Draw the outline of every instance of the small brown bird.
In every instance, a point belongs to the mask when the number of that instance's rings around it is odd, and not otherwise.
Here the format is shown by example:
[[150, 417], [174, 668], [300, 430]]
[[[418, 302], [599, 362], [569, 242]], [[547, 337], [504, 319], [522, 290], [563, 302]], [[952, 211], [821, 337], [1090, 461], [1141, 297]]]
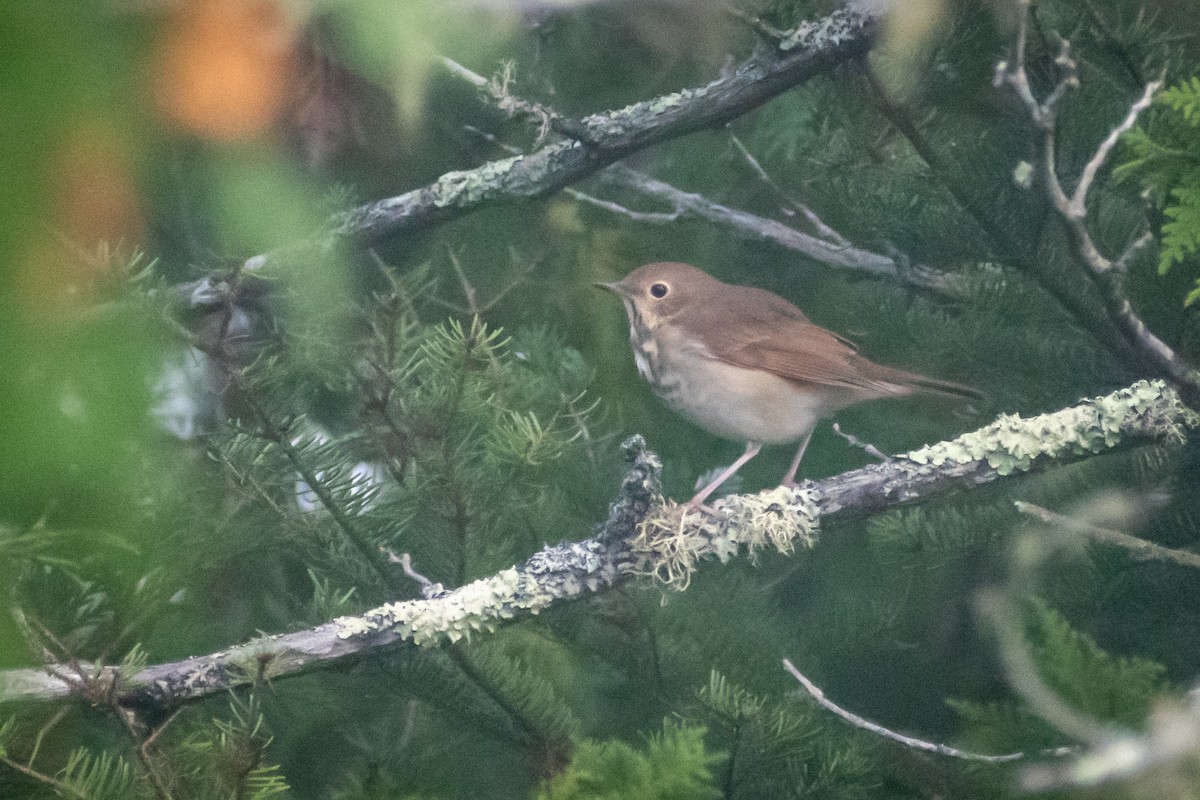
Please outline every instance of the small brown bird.
[[878, 398], [927, 391], [974, 398], [978, 394], [966, 387], [876, 364], [859, 355], [850, 341], [812, 323], [800, 310], [775, 293], [752, 287], [726, 284], [685, 263], [660, 262], [644, 265], [619, 282], [598, 284], [621, 297], [630, 323], [630, 338], [638, 371], [666, 404], [715, 436], [746, 443], [745, 453], [691, 499], [688, 505], [695, 508], [767, 444], [801, 442], [782, 484], [795, 487], [795, 475], [817, 421], [853, 404]]

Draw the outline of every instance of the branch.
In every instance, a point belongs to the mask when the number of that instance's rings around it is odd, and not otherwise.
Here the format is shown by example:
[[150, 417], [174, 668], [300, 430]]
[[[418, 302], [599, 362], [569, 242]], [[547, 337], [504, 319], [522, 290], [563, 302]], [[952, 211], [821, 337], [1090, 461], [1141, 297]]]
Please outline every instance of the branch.
[[[525, 562], [490, 577], [426, 599], [392, 602], [355, 617], [344, 617], [308, 630], [258, 638], [218, 653], [148, 667], [125, 677], [115, 668], [86, 666], [95, 681], [107, 684], [125, 707], [158, 710], [264, 679], [272, 680], [368, 654], [404, 641], [423, 646], [458, 641], [567, 601], [599, 593], [639, 575], [655, 575], [674, 587], [684, 587], [701, 560], [715, 555], [722, 561], [769, 546], [783, 553], [814, 544], [820, 524], [830, 520], [861, 516], [967, 490], [972, 487], [1140, 444], [1181, 442], [1200, 422], [1200, 416], [1182, 404], [1176, 392], [1159, 382], [1144, 382], [1031, 420], [1008, 415], [977, 431], [897, 457], [892, 463], [871, 465], [791, 490], [785, 487], [718, 500], [715, 515], [685, 511], [683, 506], [662, 503], [658, 460], [637, 436], [625, 443], [630, 467], [608, 517], [588, 540], [545, 547]], [[0, 672], [0, 701], [61, 699], [88, 688], [78, 679], [64, 679], [61, 664]]]
[[823, 238], [806, 233], [779, 222], [743, 210], [721, 205], [699, 194], [689, 193], [619, 164], [605, 171], [601, 177], [607, 182], [669, 204], [673, 210], [665, 213], [635, 212], [613, 203], [572, 191], [572, 197], [640, 222], [663, 224], [691, 217], [726, 227], [738, 235], [753, 241], [768, 242], [823, 264], [875, 277], [885, 277], [920, 289], [951, 296], [961, 296], [963, 284], [956, 275], [920, 265], [902, 264], [895, 258], [852, 246], [834, 232], [835, 238]]
[[856, 727], [897, 742], [907, 747], [961, 759], [989, 763], [1005, 763], [1026, 758], [1026, 753], [1018, 752], [1001, 755], [988, 755], [959, 750], [947, 745], [929, 742], [900, 734], [863, 718], [835, 704], [825, 696], [824, 692], [798, 670], [789, 659], [784, 658], [782, 663], [786, 669], [819, 705]]
[[1093, 337], [1103, 347], [1133, 369], [1140, 369], [1143, 365], [1113, 321], [1105, 314], [1098, 301], [1079, 297], [1075, 289], [1059, 275], [1048, 269], [997, 222], [998, 215], [969, 189], [969, 185], [961, 180], [962, 170], [951, 160], [939, 153], [922, 133], [906, 109], [893, 101], [872, 70], [868, 69], [865, 74], [871, 97], [882, 115], [891, 123], [926, 165], [954, 202], [973, 222], [986, 239], [998, 258], [1035, 280], [1082, 329]]
[[1076, 61], [1071, 57], [1069, 42], [1059, 39], [1060, 52], [1055, 61], [1060, 73], [1060, 79], [1044, 100], [1039, 101], [1033, 91], [1024, 66], [1029, 0], [1022, 0], [1023, 12], [1018, 27], [1014, 59], [997, 65], [995, 86], [1009, 85], [1024, 105], [1034, 125], [1043, 132], [1041, 178], [1046, 195], [1064, 225], [1075, 255], [1096, 288], [1107, 314], [1118, 327], [1126, 340], [1156, 371], [1170, 379], [1193, 405], [1200, 404], [1200, 373], [1181, 358], [1172, 348], [1153, 333], [1133, 308], [1125, 289], [1124, 280], [1129, 261], [1150, 239], [1145, 233], [1137, 239], [1114, 261], [1103, 255], [1092, 238], [1087, 223], [1087, 194], [1121, 136], [1132, 128], [1140, 114], [1151, 105], [1154, 93], [1162, 86], [1162, 79], [1147, 84], [1140, 98], [1132, 104], [1124, 119], [1110, 131], [1083, 168], [1074, 191], [1068, 195], [1057, 173], [1056, 142], [1058, 107], [1068, 90], [1079, 87]]
[[1028, 502], [1016, 501], [1015, 506], [1020, 513], [1030, 516], [1044, 523], [1074, 533], [1082, 534], [1096, 541], [1126, 549], [1134, 561], [1166, 563], [1193, 568], [1200, 568], [1200, 554], [1185, 550], [1170, 548], [1115, 530], [1095, 525], [1085, 521], [1057, 513]]
[[[689, 218], [700, 219], [730, 228], [734, 233], [755, 241], [769, 242], [831, 266], [861, 271], [877, 276], [886, 276], [915, 287], [951, 297], [963, 296], [962, 282], [957, 276], [924, 266], [913, 266], [890, 257], [855, 248], [846, 238], [823, 222], [817, 214], [783, 190], [769, 175], [736, 135], [730, 134], [731, 142], [741, 154], [757, 177], [784, 201], [783, 211], [790, 215], [801, 214], [816, 232], [815, 236], [751, 213], [722, 206], [698, 194], [690, 194], [621, 165], [612, 166], [600, 174], [603, 178], [649, 197], [664, 201], [674, 208], [668, 212], [641, 212], [569, 187], [563, 190], [575, 199], [637, 222], [653, 224], [668, 224]], [[444, 59], [447, 69], [480, 89], [486, 89], [495, 83], [448, 59]], [[520, 153], [516, 149], [496, 141], [495, 137], [480, 131], [472, 130], [509, 152]], [[552, 109], [538, 105], [539, 113], [557, 120], [562, 118]], [[496, 101], [496, 91], [488, 95]]]
[[[814, 22], [802, 24], [775, 48], [758, 50], [728, 75], [704, 85], [636, 103], [625, 108], [594, 114], [575, 121], [558, 120], [554, 128], [569, 133], [573, 140], [553, 142], [531, 153], [493, 161], [471, 170], [447, 172], [433, 183], [398, 196], [369, 203], [335, 217], [330, 223], [335, 236], [371, 243], [402, 232], [445, 222], [484, 207], [549, 195], [639, 150], [700, 130], [717, 127], [744, 114], [784, 92], [847, 61], [864, 56], [872, 41], [877, 17], [871, 12], [840, 10]], [[247, 268], [255, 269], [279, 254], [264, 254], [248, 260]]]
[[1031, 766], [1022, 770], [1019, 785], [1024, 792], [1042, 792], [1083, 787], [1091, 787], [1128, 779], [1156, 769], [1151, 785], [1163, 785], [1157, 781], [1173, 780], [1166, 771], [1171, 768], [1189, 784], [1193, 779], [1191, 771], [1200, 752], [1200, 689], [1192, 688], [1185, 702], [1160, 703], [1151, 714], [1145, 734], [1125, 734], [1102, 742], [1084, 754], [1063, 764], [1047, 764]]

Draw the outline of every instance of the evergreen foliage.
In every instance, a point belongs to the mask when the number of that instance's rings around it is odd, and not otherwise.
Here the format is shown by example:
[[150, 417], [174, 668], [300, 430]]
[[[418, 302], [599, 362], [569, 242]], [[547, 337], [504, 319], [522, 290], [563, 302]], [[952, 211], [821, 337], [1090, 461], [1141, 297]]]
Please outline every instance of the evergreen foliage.
[[[913, 397], [853, 407], [836, 417], [842, 429], [886, 452], [904, 452], [984, 426], [999, 412], [1043, 413], [1149, 374], [1086, 323], [1100, 305], [1063, 229], [1032, 182], [1044, 153], [1025, 113], [990, 81], [1011, 43], [1012, 22], [989, 4], [909, 3], [921, 30], [885, 26], [876, 50], [729, 123], [639, 153], [638, 168], [709, 199], [811, 232], [801, 202], [852, 244], [954, 277], [945, 293], [848, 275], [704, 222], [651, 225], [565, 197], [504, 204], [394, 240], [336, 244], [325, 215], [414, 188], [560, 134], [483, 103], [435, 57], [443, 53], [488, 76], [507, 60], [506, 92], [575, 116], [706, 83], [771, 39], [715, 5], [666, 2], [555, 4], [317, 2], [292, 41], [314, 115], [244, 139], [218, 139], [145, 102], [172, 87], [158, 72], [201, 26], [195, 19], [69, 0], [45, 22], [33, 0], [0, 23], [13, 91], [0, 78], [0, 103], [27, 127], [2, 137], [22, 146], [0, 213], [0, 581], [11, 613], [0, 614], [0, 669], [56, 662], [137, 670], [467, 583], [523, 561], [546, 543], [587, 538], [604, 515], [622, 476], [617, 442], [638, 431], [664, 459], [666, 493], [678, 499], [743, 445], [717, 441], [661, 406], [636, 376], [619, 303], [588, 288], [650, 260], [690, 260], [722, 279], [779, 292], [876, 361], [977, 387], [985, 399], [965, 405]], [[1012, 692], [975, 602], [981, 588], [1006, 579], [1024, 522], [1011, 501], [1022, 499], [1177, 549], [1200, 547], [1197, 449], [1192, 443], [1128, 451], [822, 530], [814, 549], [702, 564], [682, 594], [640, 579], [442, 647], [399, 646], [278, 680], [267, 652], [238, 664], [254, 688], [172, 709], [119, 708], [104, 681], [86, 680], [86, 699], [0, 709], [0, 798], [450, 800], [454, 798], [839, 798], [1013, 795], [1015, 767], [970, 768], [942, 756], [905, 754], [816, 707], [778, 666], [788, 656], [842, 706], [898, 731], [995, 753], [1073, 745]], [[1149, 190], [1160, 275], [1140, 257], [1122, 278], [1146, 323], [1183, 354], [1199, 352], [1194, 280], [1200, 244], [1200, 86], [1195, 16], [1182, 0], [1142, 15], [1120, 0], [1037, 2], [1026, 65], [1039, 92], [1054, 84], [1057, 32], [1072, 37], [1082, 85], [1063, 102], [1056, 154], [1061, 175], [1075, 177], [1147, 82], [1166, 69], [1169, 85], [1093, 186], [1086, 220], [1106, 253], [1118, 253], [1144, 229], [1140, 191]], [[1027, 637], [1042, 676], [1069, 705], [1108, 724], [1142, 730], [1159, 699], [1183, 692], [1200, 662], [1200, 584], [1185, 566], [1137, 561], [1119, 547], [1083, 542], [1055, 556], [1028, 603]], [[801, 476], [826, 477], [871, 461], [821, 424], [808, 450]], [[829, 4], [776, 0], [737, 5], [773, 29], [827, 13]], [[739, 475], [739, 491], [774, 485], [792, 454], [769, 448]], [[91, 235], [125, 192], [140, 223], [93, 253]], [[593, 180], [580, 189], [642, 211], [646, 201]], [[1137, 778], [1104, 791], [1120, 797], [1152, 794]], [[760, 180], [729, 134], [734, 133], [776, 185]], [[204, 50], [205, 75], [227, 62]], [[240, 18], [226, 33], [268, 23]], [[261, 270], [244, 260], [272, 248]], [[1194, 775], [1173, 796], [1195, 795]]]
[[666, 724], [662, 731], [649, 738], [642, 753], [621, 741], [581, 742], [570, 765], [562, 774], [555, 776], [536, 796], [540, 800], [686, 800], [722, 797], [712, 784], [711, 766], [716, 757], [705, 750], [704, 729]]
[[[1174, 266], [1182, 264], [1194, 265], [1200, 244], [1200, 144], [1200, 78], [1192, 77], [1161, 92], [1155, 100], [1164, 109], [1149, 125], [1135, 130], [1125, 137], [1130, 156], [1116, 171], [1116, 176], [1137, 181], [1150, 192], [1163, 216], [1158, 268], [1163, 275]], [[1184, 303], [1189, 305], [1200, 298], [1200, 277], [1195, 287], [1187, 295]]]

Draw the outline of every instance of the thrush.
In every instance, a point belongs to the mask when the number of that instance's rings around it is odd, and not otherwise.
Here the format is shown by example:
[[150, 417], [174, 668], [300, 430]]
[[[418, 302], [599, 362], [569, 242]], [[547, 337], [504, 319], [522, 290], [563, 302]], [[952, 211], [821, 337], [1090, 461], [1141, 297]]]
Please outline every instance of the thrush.
[[686, 263], [662, 262], [644, 265], [619, 282], [596, 284], [620, 296], [630, 324], [630, 339], [638, 372], [667, 405], [713, 435], [747, 444], [743, 454], [688, 502], [694, 509], [766, 445], [800, 443], [782, 484], [794, 487], [797, 471], [817, 421], [859, 402], [921, 391], [976, 398], [978, 394], [965, 386], [879, 365], [860, 355], [850, 341], [811, 322], [804, 313], [779, 295], [756, 287], [727, 284]]

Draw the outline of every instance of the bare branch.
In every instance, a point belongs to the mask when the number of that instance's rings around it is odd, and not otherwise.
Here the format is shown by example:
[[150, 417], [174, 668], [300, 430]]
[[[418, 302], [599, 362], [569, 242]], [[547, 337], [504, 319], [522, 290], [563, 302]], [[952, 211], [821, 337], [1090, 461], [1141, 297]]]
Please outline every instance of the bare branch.
[[730, 140], [762, 182], [774, 191], [786, 204], [785, 210], [789, 213], [800, 213], [811, 224], [818, 235], [833, 242], [841, 247], [848, 247], [852, 244], [839, 233], [824, 223], [809, 207], [797, 200], [782, 189], [771, 177], [735, 134], [730, 133]]
[[1163, 84], [1162, 78], [1147, 84], [1142, 95], [1131, 107], [1124, 120], [1110, 132], [1097, 148], [1093, 156], [1085, 166], [1071, 200], [1071, 214], [1082, 218], [1086, 213], [1086, 197], [1097, 174], [1102, 167], [1121, 136], [1131, 130], [1142, 112], [1150, 106], [1154, 96]]
[[670, 212], [638, 212], [616, 203], [604, 200], [574, 189], [569, 188], [564, 191], [573, 198], [618, 215], [624, 216], [633, 221], [655, 224], [664, 224], [678, 221], [684, 213], [683, 209], [677, 208]]
[[1028, 502], [1016, 501], [1015, 505], [1018, 511], [1042, 522], [1070, 532], [1082, 534], [1096, 541], [1120, 547], [1130, 552], [1131, 558], [1137, 561], [1167, 563], [1193, 568], [1200, 568], [1200, 554], [1189, 551], [1170, 548], [1112, 529], [1095, 525], [1088, 522], [1054, 512], [1040, 506]]
[[[721, 225], [750, 240], [768, 242], [824, 264], [877, 277], [885, 277], [922, 289], [953, 296], [961, 287], [956, 276], [929, 267], [914, 265], [903, 267], [894, 258], [863, 249], [844, 245], [808, 234], [777, 221], [758, 216], [746, 211], [721, 205], [699, 194], [687, 192], [619, 164], [605, 171], [601, 177], [612, 184], [664, 202], [674, 208], [670, 214], [650, 216], [628, 211], [619, 206], [609, 210], [647, 222], [662, 224], [690, 217]], [[605, 201], [598, 201], [595, 205], [606, 208]]]
[[852, 434], [848, 433], [842, 431], [839, 424], [835, 422], [832, 426], [834, 433], [847, 441], [850, 445], [861, 449], [879, 461], [886, 463], [893, 461], [892, 457], [884, 453], [873, 445], [862, 441]]
[[1150, 716], [1147, 733], [1122, 736], [1103, 742], [1077, 758], [1061, 764], [1046, 764], [1027, 767], [1021, 771], [1020, 786], [1026, 792], [1042, 792], [1067, 788], [1088, 787], [1129, 779], [1152, 769], [1174, 768], [1183, 773], [1185, 783], [1192, 780], [1191, 770], [1200, 751], [1200, 690], [1192, 689], [1184, 703], [1162, 702]]
[[785, 658], [782, 663], [784, 667], [819, 705], [856, 727], [899, 743], [910, 748], [966, 760], [988, 763], [1006, 763], [1026, 758], [1026, 754], [1022, 752], [999, 755], [985, 755], [957, 749], [947, 745], [929, 742], [900, 734], [857, 715], [835, 704], [824, 695], [823, 691], [797, 669], [790, 660]]
[[1132, 306], [1125, 290], [1123, 273], [1130, 259], [1149, 241], [1144, 235], [1135, 240], [1115, 262], [1102, 254], [1092, 238], [1087, 223], [1087, 196], [1097, 176], [1121, 136], [1132, 128], [1140, 114], [1151, 105], [1154, 94], [1162, 85], [1162, 79], [1148, 83], [1139, 99], [1132, 104], [1124, 119], [1110, 131], [1084, 167], [1073, 193], [1068, 196], [1058, 175], [1056, 160], [1056, 130], [1057, 106], [1067, 90], [1078, 86], [1077, 65], [1070, 55], [1070, 44], [1060, 38], [1060, 54], [1055, 62], [1061, 79], [1044, 101], [1038, 102], [1032, 92], [1024, 66], [1029, 0], [1020, 0], [1022, 10], [1012, 62], [1001, 62], [997, 67], [995, 85], [1011, 85], [1026, 107], [1032, 121], [1044, 133], [1041, 147], [1043, 164], [1039, 172], [1047, 198], [1062, 221], [1077, 258], [1097, 290], [1105, 310], [1130, 346], [1159, 373], [1169, 378], [1192, 404], [1200, 404], [1200, 373], [1150, 330]]

